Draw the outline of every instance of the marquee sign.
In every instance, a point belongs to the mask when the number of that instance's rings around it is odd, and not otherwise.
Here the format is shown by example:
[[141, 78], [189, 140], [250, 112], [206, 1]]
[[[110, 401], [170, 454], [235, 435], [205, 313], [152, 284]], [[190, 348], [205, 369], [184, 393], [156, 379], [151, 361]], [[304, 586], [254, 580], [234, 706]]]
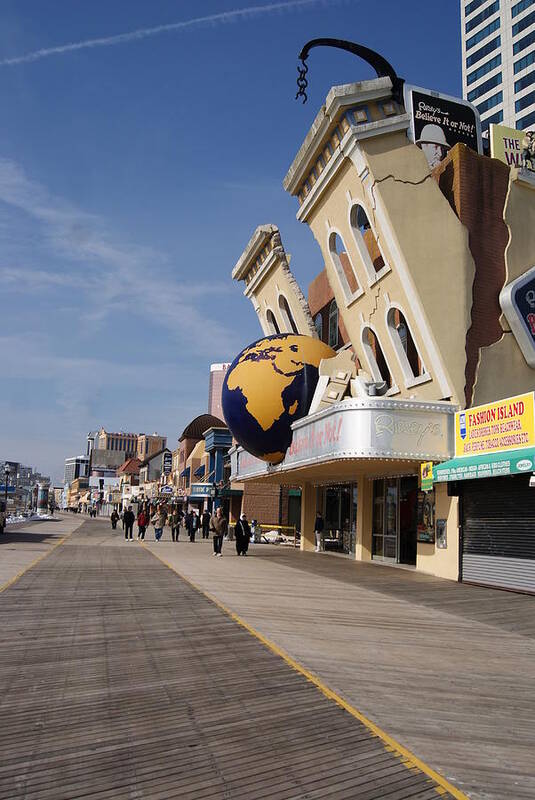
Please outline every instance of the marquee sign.
[[527, 363], [530, 367], [535, 368], [535, 265], [521, 276], [504, 287], [501, 292], [499, 298], [501, 307]]
[[421, 461], [442, 461], [451, 457], [453, 449], [453, 418], [455, 407], [447, 404], [429, 403], [418, 401], [400, 401], [372, 397], [362, 400], [353, 399], [344, 401], [294, 423], [292, 443], [280, 465], [270, 466], [240, 448], [231, 450], [232, 480], [239, 480], [338, 459], [359, 458], [394, 459]]

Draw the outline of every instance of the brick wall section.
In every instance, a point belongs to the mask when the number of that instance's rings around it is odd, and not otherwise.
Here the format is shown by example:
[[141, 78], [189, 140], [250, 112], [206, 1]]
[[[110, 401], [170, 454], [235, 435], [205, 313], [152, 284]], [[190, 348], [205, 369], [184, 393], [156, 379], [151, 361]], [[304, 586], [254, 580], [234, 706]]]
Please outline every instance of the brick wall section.
[[244, 486], [244, 491], [242, 503], [242, 513], [246, 514], [249, 521], [255, 519], [261, 524], [277, 524], [288, 525], [288, 502], [289, 492], [288, 487], [282, 487], [282, 518], [279, 524], [279, 494], [280, 490], [278, 485], [248, 482]]
[[478, 365], [480, 348], [496, 343], [504, 335], [500, 323], [501, 309], [499, 303], [499, 294], [506, 280], [505, 251], [509, 237], [508, 229], [503, 219], [503, 215], [509, 180], [509, 167], [500, 161], [479, 155], [465, 145], [457, 144], [450, 152], [447, 157], [432, 173], [440, 188], [456, 215], [469, 232], [469, 245], [475, 264], [476, 271], [473, 285], [471, 322], [466, 341], [465, 395], [466, 405], [471, 405]]

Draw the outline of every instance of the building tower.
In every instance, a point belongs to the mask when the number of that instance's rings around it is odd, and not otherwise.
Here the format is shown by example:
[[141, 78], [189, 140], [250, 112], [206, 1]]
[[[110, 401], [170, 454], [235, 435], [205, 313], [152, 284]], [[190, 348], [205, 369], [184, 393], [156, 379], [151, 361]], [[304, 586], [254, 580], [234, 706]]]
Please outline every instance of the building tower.
[[222, 401], [222, 388], [226, 373], [231, 363], [215, 363], [210, 366], [208, 406], [208, 414], [223, 420]]
[[461, 21], [463, 96], [476, 106], [481, 115], [482, 129], [485, 135], [490, 123], [501, 124], [522, 130], [535, 128], [535, 4], [533, 0], [461, 0]]

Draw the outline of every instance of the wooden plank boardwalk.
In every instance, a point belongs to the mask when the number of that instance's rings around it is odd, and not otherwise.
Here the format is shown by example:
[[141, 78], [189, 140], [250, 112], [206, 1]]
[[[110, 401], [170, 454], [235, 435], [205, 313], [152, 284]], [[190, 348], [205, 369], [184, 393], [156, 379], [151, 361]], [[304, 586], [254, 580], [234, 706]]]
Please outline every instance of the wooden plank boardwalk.
[[113, 543], [100, 524], [87, 523], [0, 595], [0, 800], [140, 799], [281, 800], [291, 799], [427, 800], [452, 796], [421, 771], [392, 752], [361, 723], [321, 693], [317, 688], [137, 544]]

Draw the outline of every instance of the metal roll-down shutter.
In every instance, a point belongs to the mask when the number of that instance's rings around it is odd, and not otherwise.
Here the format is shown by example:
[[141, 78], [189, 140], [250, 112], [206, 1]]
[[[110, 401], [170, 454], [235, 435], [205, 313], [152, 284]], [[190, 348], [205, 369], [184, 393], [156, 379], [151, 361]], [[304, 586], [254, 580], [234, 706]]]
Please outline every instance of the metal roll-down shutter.
[[513, 476], [466, 481], [462, 488], [462, 548], [461, 577], [464, 581], [520, 591], [535, 592], [535, 488], [529, 488], [529, 475]]

